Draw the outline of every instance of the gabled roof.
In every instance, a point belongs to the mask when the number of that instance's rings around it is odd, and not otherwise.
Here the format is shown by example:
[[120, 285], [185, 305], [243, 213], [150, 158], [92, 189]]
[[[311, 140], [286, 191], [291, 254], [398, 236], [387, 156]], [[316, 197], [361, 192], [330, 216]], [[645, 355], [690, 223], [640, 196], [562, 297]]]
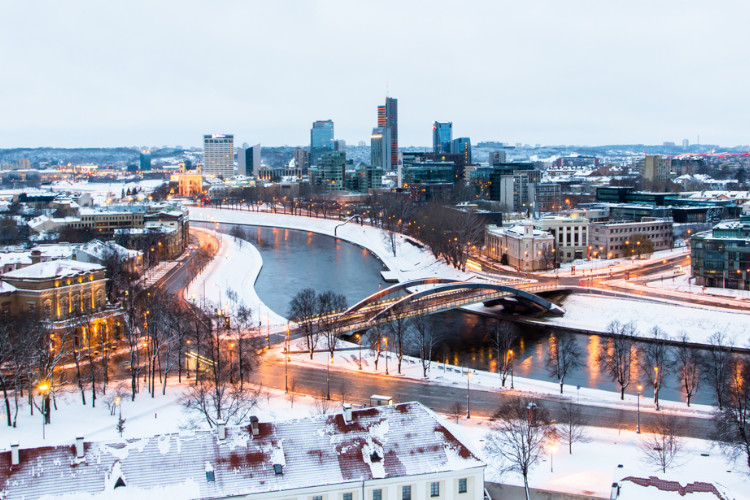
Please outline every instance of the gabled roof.
[[[284, 422], [259, 424], [259, 435], [253, 436], [250, 427], [227, 428], [226, 440], [219, 440], [213, 431], [165, 435], [107, 443], [86, 443], [84, 459], [76, 459], [74, 446], [44, 447], [20, 451], [20, 466], [10, 466], [10, 452], [0, 453], [0, 496], [9, 500], [18, 498], [33, 499], [44, 495], [48, 498], [73, 492], [103, 498], [111, 494], [119, 478], [127, 485], [121, 488], [138, 497], [138, 492], [158, 490], [164, 492], [163, 498], [208, 498], [282, 491], [291, 489], [436, 472], [460, 471], [485, 466], [472, 451], [443, 426], [434, 414], [418, 403], [406, 403], [353, 411], [351, 421], [346, 422], [341, 414], [319, 416]], [[280, 465], [282, 474], [276, 473], [274, 465]]]
[[42, 262], [9, 272], [3, 275], [3, 279], [45, 279], [60, 278], [104, 269], [101, 265], [69, 260], [53, 260], [55, 261]]

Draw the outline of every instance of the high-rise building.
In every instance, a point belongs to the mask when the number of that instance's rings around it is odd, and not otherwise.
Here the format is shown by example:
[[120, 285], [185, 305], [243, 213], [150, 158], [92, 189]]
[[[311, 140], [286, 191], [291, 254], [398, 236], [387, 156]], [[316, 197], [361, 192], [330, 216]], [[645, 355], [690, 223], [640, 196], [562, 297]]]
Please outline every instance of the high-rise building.
[[378, 106], [378, 128], [388, 128], [390, 131], [390, 153], [391, 157], [390, 162], [391, 166], [398, 165], [398, 101], [394, 98], [386, 97], [385, 105], [381, 106]]
[[345, 140], [344, 140], [338, 139], [340, 140], [334, 140], [333, 143], [333, 151], [346, 153], [346, 144]]
[[641, 172], [644, 178], [650, 185], [650, 189], [654, 191], [662, 191], [666, 190], [668, 176], [671, 169], [671, 158], [658, 155], [646, 155], [641, 164]]
[[471, 143], [469, 137], [461, 137], [463, 138], [458, 138], [452, 141], [451, 151], [455, 154], [459, 154], [463, 156], [465, 164], [472, 164]]
[[320, 157], [317, 165], [310, 168], [311, 184], [323, 186], [324, 190], [328, 191], [333, 190], [340, 190], [344, 188], [344, 184], [346, 164], [346, 155], [342, 152], [327, 152]]
[[223, 134], [204, 135], [203, 143], [204, 151], [203, 174], [227, 177], [232, 177], [234, 174], [234, 158], [233, 135]]
[[392, 170], [391, 142], [390, 129], [385, 127], [376, 127], [378, 128], [373, 128], [371, 138], [371, 165], [379, 167], [384, 171], [388, 171]]
[[139, 161], [140, 165], [140, 171], [150, 171], [152, 166], [151, 159], [151, 153], [149, 149], [145, 148], [141, 150], [140, 155]]
[[314, 121], [311, 131], [310, 152], [309, 159], [310, 165], [317, 165], [320, 158], [323, 153], [334, 151], [334, 124], [332, 120]]
[[245, 143], [242, 147], [238, 148], [238, 152], [237, 156], [238, 160], [238, 174], [246, 176], [257, 176], [261, 167], [261, 146], [259, 143], [249, 148]]
[[295, 168], [299, 173], [301, 175], [306, 175], [309, 165], [309, 151], [304, 148], [295, 148], [294, 152], [294, 156]]
[[452, 126], [452, 122], [445, 122], [443, 123], [435, 121], [433, 125], [433, 153], [451, 153], [452, 141], [453, 141]]
[[505, 163], [507, 160], [507, 155], [505, 151], [501, 150], [497, 151], [490, 151], [488, 159], [488, 164], [491, 166], [498, 164]]

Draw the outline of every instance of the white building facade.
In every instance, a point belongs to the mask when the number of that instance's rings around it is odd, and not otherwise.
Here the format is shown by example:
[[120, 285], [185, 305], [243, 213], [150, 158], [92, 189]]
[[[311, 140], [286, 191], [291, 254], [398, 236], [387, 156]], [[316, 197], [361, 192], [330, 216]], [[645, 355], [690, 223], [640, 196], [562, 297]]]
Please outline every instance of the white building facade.
[[204, 159], [202, 170], [203, 174], [208, 175], [221, 176], [225, 178], [234, 176], [234, 156], [233, 135], [229, 134], [213, 134], [211, 135], [204, 135], [203, 139]]

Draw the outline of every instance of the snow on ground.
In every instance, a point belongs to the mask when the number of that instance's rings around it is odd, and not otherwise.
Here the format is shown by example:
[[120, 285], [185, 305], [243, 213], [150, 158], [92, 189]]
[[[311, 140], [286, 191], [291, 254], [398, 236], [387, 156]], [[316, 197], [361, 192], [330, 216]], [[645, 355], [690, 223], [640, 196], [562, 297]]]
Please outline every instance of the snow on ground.
[[615, 319], [623, 323], [634, 321], [640, 337], [648, 337], [651, 328], [656, 325], [671, 336], [676, 338], [686, 334], [691, 342], [708, 343], [708, 339], [714, 332], [724, 332], [738, 347], [748, 347], [745, 335], [747, 322], [750, 318], [747, 313], [701, 308], [688, 305], [674, 305], [634, 299], [615, 298], [584, 294], [571, 294], [562, 302], [566, 312], [564, 316], [539, 318], [533, 321], [542, 324], [547, 324], [592, 331], [605, 332], [609, 323]]
[[49, 187], [50, 190], [56, 192], [77, 192], [90, 193], [96, 204], [104, 204], [109, 197], [119, 199], [123, 190], [127, 191], [130, 188], [137, 187], [147, 193], [152, 191], [162, 184], [168, 181], [164, 179], [145, 179], [147, 180], [108, 183], [59, 181], [52, 183]]

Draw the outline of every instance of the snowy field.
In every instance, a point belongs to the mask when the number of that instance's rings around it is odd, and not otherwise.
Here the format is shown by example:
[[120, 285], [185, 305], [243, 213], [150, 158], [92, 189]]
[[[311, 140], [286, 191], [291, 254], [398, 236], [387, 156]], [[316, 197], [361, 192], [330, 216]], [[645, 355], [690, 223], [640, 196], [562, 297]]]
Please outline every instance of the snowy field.
[[639, 335], [647, 337], [651, 328], [656, 325], [672, 337], [681, 337], [684, 332], [693, 343], [708, 343], [708, 338], [715, 332], [724, 332], [735, 346], [748, 347], [747, 326], [750, 316], [746, 313], [677, 305], [664, 304], [651, 301], [605, 297], [596, 295], [570, 294], [562, 304], [566, 311], [565, 315], [560, 317], [549, 317], [538, 319], [537, 323], [555, 325], [578, 329], [605, 332], [609, 323], [616, 318], [622, 323], [632, 322], [636, 325]]
[[123, 191], [137, 187], [147, 193], [152, 191], [162, 184], [169, 181], [163, 179], [149, 179], [136, 182], [119, 182], [109, 183], [58, 181], [49, 186], [50, 190], [56, 192], [78, 192], [91, 194], [95, 204], [104, 204], [108, 198], [119, 199]]

